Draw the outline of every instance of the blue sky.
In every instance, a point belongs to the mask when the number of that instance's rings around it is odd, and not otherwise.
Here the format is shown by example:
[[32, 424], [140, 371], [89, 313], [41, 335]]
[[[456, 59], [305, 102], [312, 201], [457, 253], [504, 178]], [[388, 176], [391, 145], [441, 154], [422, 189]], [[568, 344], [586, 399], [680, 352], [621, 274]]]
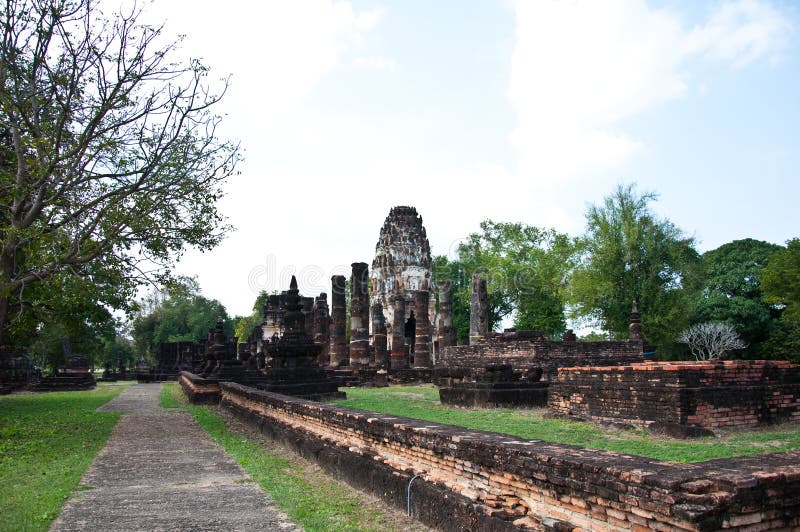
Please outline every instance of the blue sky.
[[247, 314], [259, 289], [285, 289], [290, 274], [299, 274], [300, 290], [310, 295], [327, 290], [331, 274], [346, 273], [352, 261], [371, 262], [381, 224], [392, 205], [413, 204], [423, 216], [434, 254], [446, 254], [485, 218], [556, 228], [574, 235], [582, 233], [586, 205], [599, 202], [619, 183], [635, 182], [660, 196], [653, 209], [696, 238], [702, 252], [736, 239], [751, 237], [778, 243], [800, 234], [798, 175], [800, 157], [800, 3], [763, 0], [699, 1], [577, 0], [551, 1], [371, 1], [307, 0], [218, 3], [182, 0], [161, 0], [147, 6], [149, 20], [166, 20], [166, 33], [187, 35], [182, 54], [203, 58], [217, 76], [232, 74], [232, 87], [218, 111], [226, 113], [223, 135], [239, 139], [246, 151], [240, 174], [231, 180], [221, 207], [237, 230], [214, 253], [188, 253], [179, 267], [181, 273], [196, 274], [206, 296], [220, 299], [232, 314]]

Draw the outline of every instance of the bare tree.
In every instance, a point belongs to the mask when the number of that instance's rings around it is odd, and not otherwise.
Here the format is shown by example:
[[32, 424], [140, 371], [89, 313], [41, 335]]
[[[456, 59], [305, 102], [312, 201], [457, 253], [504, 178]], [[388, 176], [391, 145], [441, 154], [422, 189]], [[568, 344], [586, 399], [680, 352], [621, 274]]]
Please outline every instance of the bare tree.
[[722, 322], [708, 322], [690, 326], [678, 336], [677, 341], [688, 345], [696, 360], [709, 360], [721, 358], [726, 351], [745, 348], [746, 344], [741, 340], [732, 325]]
[[49, 280], [67, 275], [90, 279], [89, 287], [104, 280], [113, 290], [91, 296], [117, 306], [141, 282], [163, 277], [188, 244], [206, 250], [216, 245], [228, 229], [216, 208], [223, 180], [232, 174], [240, 158], [238, 145], [216, 138], [219, 117], [210, 112], [225, 92], [228, 80], [222, 80], [217, 93], [207, 86], [208, 69], [196, 60], [178, 62], [174, 58], [179, 41], [164, 41], [161, 28], [138, 24], [139, 7], [107, 17], [97, 8], [95, 0], [6, 0], [0, 20], [0, 345], [9, 345], [11, 325], [28, 310], [44, 305], [41, 290]]

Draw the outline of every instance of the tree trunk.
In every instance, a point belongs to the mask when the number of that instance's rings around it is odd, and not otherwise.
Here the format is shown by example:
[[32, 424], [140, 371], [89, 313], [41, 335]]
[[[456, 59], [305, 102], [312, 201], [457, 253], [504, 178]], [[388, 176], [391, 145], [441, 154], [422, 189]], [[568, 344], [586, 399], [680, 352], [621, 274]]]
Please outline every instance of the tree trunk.
[[0, 258], [0, 349], [5, 347], [9, 348], [13, 347], [11, 339], [10, 328], [11, 315], [10, 314], [10, 297], [9, 290], [11, 278], [13, 271], [13, 262], [6, 257]]

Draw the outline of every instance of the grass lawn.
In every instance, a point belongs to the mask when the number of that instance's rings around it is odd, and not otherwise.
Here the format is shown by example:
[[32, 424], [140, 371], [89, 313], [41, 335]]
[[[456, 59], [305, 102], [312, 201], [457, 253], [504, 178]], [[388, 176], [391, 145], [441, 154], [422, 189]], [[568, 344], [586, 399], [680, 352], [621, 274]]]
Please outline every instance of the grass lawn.
[[297, 524], [307, 531], [386, 531], [407, 529], [408, 523], [397, 526], [376, 509], [365, 507], [354, 492], [331, 479], [306, 462], [287, 453], [266, 447], [261, 443], [229, 430], [224, 420], [207, 407], [189, 404], [178, 383], [165, 383], [162, 389], [161, 407], [184, 407], [221, 447], [241, 465], [252, 479], [260, 485]]
[[800, 449], [800, 425], [788, 424], [747, 431], [726, 431], [719, 436], [692, 440], [678, 440], [648, 436], [642, 430], [620, 431], [599, 429], [596, 424], [558, 420], [543, 420], [544, 409], [468, 409], [446, 406], [439, 402], [438, 389], [432, 385], [415, 386], [394, 386], [387, 388], [346, 388], [347, 399], [334, 401], [334, 403], [354, 408], [483, 430], [504, 433], [526, 439], [535, 439], [649, 457], [657, 459], [681, 462], [698, 462], [713, 459], [784, 451]]
[[129, 383], [99, 383], [97, 389], [90, 391], [56, 392], [6, 396], [0, 397], [0, 517], [0, 531], [46, 530], [52, 521], [60, 512], [65, 501], [76, 488], [82, 475], [107, 440], [121, 414], [95, 412], [96, 408], [118, 395]]

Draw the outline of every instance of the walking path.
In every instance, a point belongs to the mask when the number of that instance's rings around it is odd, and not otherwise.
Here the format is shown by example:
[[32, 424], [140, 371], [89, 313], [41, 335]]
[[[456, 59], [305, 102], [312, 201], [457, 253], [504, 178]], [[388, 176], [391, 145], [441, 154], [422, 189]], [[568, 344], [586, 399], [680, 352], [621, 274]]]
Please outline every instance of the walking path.
[[218, 445], [212, 442], [206, 432], [182, 409], [164, 409], [159, 406], [161, 384], [139, 384], [130, 387], [98, 410], [124, 413], [106, 444], [82, 478], [81, 485], [86, 489], [71, 498], [51, 527], [51, 531], [101, 530], [299, 530], [275, 504]]

